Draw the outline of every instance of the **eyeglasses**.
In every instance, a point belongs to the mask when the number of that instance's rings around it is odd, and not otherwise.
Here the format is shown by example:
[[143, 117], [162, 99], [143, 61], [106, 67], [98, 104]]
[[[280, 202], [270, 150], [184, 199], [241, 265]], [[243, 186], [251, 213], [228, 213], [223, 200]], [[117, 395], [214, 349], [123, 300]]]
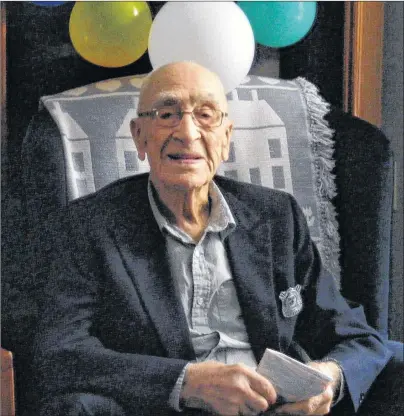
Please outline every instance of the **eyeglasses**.
[[152, 117], [160, 127], [174, 127], [180, 124], [184, 114], [191, 114], [195, 124], [200, 127], [207, 128], [212, 128], [221, 126], [224, 117], [229, 114], [209, 107], [196, 108], [192, 111], [183, 111], [174, 106], [167, 106], [149, 111], [138, 113], [139, 117]]

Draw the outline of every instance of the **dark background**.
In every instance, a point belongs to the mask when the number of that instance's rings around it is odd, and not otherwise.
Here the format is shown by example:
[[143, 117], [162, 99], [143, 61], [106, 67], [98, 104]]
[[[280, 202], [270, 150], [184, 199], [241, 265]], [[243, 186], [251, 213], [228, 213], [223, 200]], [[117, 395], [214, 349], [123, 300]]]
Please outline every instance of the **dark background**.
[[[78, 55], [71, 44], [69, 34], [69, 16], [75, 2], [69, 2], [57, 7], [41, 7], [29, 2], [2, 2], [6, 12], [7, 30], [6, 42], [7, 50], [7, 99], [6, 104], [7, 130], [2, 132], [2, 288], [6, 293], [21, 275], [23, 268], [22, 262], [28, 229], [24, 208], [24, 192], [21, 180], [21, 145], [31, 117], [37, 112], [39, 99], [42, 95], [49, 95], [97, 81], [121, 76], [147, 73], [152, 69], [147, 52], [136, 62], [123, 68], [103, 68], [87, 62]], [[344, 2], [328, 2], [318, 2], [317, 18], [311, 31], [303, 40], [292, 46], [276, 51], [257, 44], [253, 67], [260, 65], [260, 75], [273, 76], [268, 67], [268, 74], [263, 74], [262, 69], [275, 52], [279, 60], [279, 77], [284, 78], [304, 77], [318, 86], [325, 99], [338, 107], [342, 107]], [[165, 2], [148, 2], [153, 16], [158, 12]], [[12, 345], [2, 345], [12, 349]]]

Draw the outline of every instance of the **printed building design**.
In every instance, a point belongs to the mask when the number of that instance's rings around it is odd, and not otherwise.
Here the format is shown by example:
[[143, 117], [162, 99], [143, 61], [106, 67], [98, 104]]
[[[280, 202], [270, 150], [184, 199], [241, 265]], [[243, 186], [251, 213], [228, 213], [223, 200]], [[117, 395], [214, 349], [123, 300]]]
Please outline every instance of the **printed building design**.
[[134, 142], [130, 130], [130, 121], [137, 116], [136, 111], [138, 104], [138, 97], [133, 97], [133, 106], [128, 111], [120, 127], [116, 133], [115, 139], [119, 178], [141, 173], [148, 172], [150, 168], [146, 158], [146, 161], [141, 161], [138, 156]]
[[229, 160], [220, 167], [219, 172], [225, 176], [239, 180], [273, 188], [280, 189], [293, 193], [289, 154], [285, 124], [269, 104], [264, 100], [258, 100], [257, 90], [251, 90], [251, 101], [238, 99], [237, 92], [233, 91], [232, 96], [229, 100], [229, 114], [230, 118], [237, 121], [233, 129], [233, 134]]
[[[258, 98], [257, 90], [251, 90], [251, 100], [239, 100], [235, 89], [229, 100], [229, 114], [231, 119], [237, 120], [233, 132], [229, 160], [221, 165], [218, 173], [238, 180], [273, 188], [280, 189], [293, 193], [293, 189], [285, 124], [267, 101]], [[53, 102], [50, 110], [55, 120], [64, 120], [63, 125], [59, 125], [67, 157], [67, 162], [72, 168], [67, 170], [73, 177], [69, 178], [71, 198], [75, 198], [95, 191], [98, 187], [94, 175], [103, 167], [93, 166], [91, 154], [94, 146], [101, 146], [96, 141], [103, 141], [102, 146], [108, 147], [112, 146], [116, 155], [115, 167], [114, 172], [109, 172], [111, 181], [120, 178], [149, 171], [148, 160], [140, 161], [130, 132], [130, 120], [136, 116], [136, 110], [138, 103], [138, 96], [132, 96], [133, 104], [129, 105], [127, 113], [116, 132], [112, 133], [113, 137], [90, 137], [84, 132], [85, 126], [80, 126], [76, 120], [57, 102]]]
[[65, 161], [67, 164], [66, 172], [69, 177], [67, 178], [69, 198], [73, 199], [96, 190], [94, 180], [89, 137], [87, 135], [75, 120], [70, 116], [68, 112], [62, 110], [59, 102], [53, 102], [53, 108], [49, 110], [55, 121], [64, 120], [63, 124], [58, 123], [61, 134], [63, 145], [65, 149], [64, 153], [66, 157]]

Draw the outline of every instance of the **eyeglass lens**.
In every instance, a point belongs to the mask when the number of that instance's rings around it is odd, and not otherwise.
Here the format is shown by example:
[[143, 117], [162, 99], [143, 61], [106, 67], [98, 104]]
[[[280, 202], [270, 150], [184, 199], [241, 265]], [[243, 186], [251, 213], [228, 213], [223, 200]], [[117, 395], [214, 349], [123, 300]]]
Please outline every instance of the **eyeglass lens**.
[[155, 116], [157, 121], [159, 125], [164, 126], [171, 127], [175, 126], [179, 124], [184, 114], [192, 114], [195, 123], [200, 126], [209, 127], [215, 127], [220, 126], [222, 119], [222, 112], [218, 110], [207, 107], [196, 108], [191, 112], [183, 112], [180, 108], [171, 106], [165, 106], [167, 107], [162, 107], [156, 110]]

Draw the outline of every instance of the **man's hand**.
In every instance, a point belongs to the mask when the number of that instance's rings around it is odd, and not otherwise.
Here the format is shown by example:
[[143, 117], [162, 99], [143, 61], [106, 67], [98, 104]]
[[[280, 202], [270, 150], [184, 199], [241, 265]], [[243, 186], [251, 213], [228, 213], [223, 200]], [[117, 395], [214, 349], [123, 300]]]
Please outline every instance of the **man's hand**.
[[312, 367], [332, 377], [333, 381], [325, 385], [324, 392], [316, 396], [312, 397], [307, 400], [294, 403], [289, 403], [278, 407], [275, 411], [276, 414], [285, 415], [325, 415], [330, 412], [335, 393], [341, 381], [340, 376], [340, 371], [338, 365], [331, 361], [326, 362], [311, 362], [307, 364]]
[[256, 415], [268, 409], [268, 407], [276, 402], [276, 393], [273, 386], [266, 378], [259, 374], [253, 369], [242, 364], [228, 365], [213, 361], [201, 362], [203, 363], [190, 364], [187, 368], [182, 391], [180, 397], [184, 402], [186, 407], [197, 407], [212, 411], [221, 415]]

